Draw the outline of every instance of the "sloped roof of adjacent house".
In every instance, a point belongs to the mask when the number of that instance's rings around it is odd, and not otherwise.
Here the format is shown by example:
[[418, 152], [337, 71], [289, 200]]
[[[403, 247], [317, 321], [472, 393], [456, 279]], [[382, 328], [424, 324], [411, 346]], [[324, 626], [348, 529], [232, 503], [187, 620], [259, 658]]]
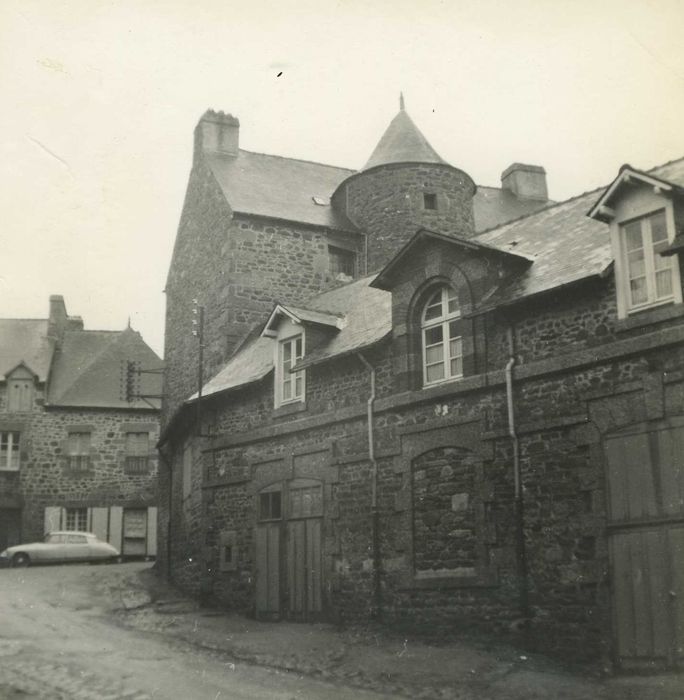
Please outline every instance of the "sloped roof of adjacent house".
[[[356, 227], [330, 205], [330, 197], [340, 182], [353, 174], [353, 170], [296, 159], [250, 152], [240, 149], [237, 156], [208, 153], [204, 157], [233, 211], [327, 227], [332, 229], [355, 231]], [[317, 204], [313, 197], [324, 203]]]
[[[556, 204], [546, 206], [541, 210], [483, 233], [469, 241], [485, 250], [493, 249], [532, 262], [510, 281], [506, 281], [485, 303], [487, 309], [511, 303], [588, 278], [606, 275], [612, 264], [608, 225], [587, 217], [587, 213], [606, 188], [602, 188]], [[307, 353], [303, 361], [298, 364], [300, 368], [359, 351], [380, 341], [391, 333], [391, 293], [370, 286], [378, 275], [372, 275], [317, 295], [304, 304], [307, 309], [344, 316], [345, 324], [324, 346]], [[213, 394], [248, 384], [266, 376], [273, 367], [273, 339], [262, 337], [245, 345], [203, 389], [205, 394]], [[684, 186], [684, 157], [648, 171], [653, 176], [677, 186]], [[439, 238], [455, 245], [463, 243], [445, 236]]]
[[[490, 300], [488, 306], [517, 302], [523, 298], [554, 289], [593, 276], [606, 274], [613, 261], [610, 243], [608, 226], [589, 217], [587, 213], [606, 188], [601, 188], [560, 203], [550, 205], [537, 212], [479, 235], [474, 240], [533, 257], [535, 262], [521, 275], [502, 286]], [[684, 158], [652, 169], [647, 173], [675, 185], [684, 185]]]
[[[49, 405], [119, 408], [150, 408], [142, 399], [128, 403], [121, 395], [122, 363], [130, 360], [139, 362], [144, 369], [152, 369], [161, 367], [161, 360], [144, 341], [138, 332], [128, 328], [122, 331], [66, 331], [61, 346], [55, 354], [53, 369], [49, 388], [48, 401]], [[161, 380], [159, 375], [140, 375], [141, 394], [161, 394]], [[160, 405], [157, 400], [154, 405]]]
[[20, 364], [26, 365], [38, 378], [39, 382], [46, 382], [49, 372], [53, 349], [51, 342], [47, 339], [48, 329], [48, 321], [44, 319], [0, 319], [0, 378], [3, 378]]

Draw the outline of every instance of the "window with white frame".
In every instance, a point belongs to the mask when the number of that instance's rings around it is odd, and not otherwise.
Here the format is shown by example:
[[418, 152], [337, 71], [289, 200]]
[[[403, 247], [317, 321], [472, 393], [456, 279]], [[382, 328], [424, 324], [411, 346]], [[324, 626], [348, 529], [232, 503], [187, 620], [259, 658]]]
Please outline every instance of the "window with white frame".
[[20, 433], [16, 431], [4, 431], [0, 433], [0, 470], [11, 471], [15, 471], [19, 470], [20, 462], [20, 453], [19, 449], [20, 439]]
[[624, 261], [627, 309], [634, 310], [673, 301], [675, 296], [674, 285], [674, 262], [677, 257], [664, 257], [658, 254], [668, 246], [668, 235], [665, 209], [625, 223], [620, 226], [621, 241]]
[[126, 432], [126, 471], [129, 473], [145, 473], [148, 471], [149, 449], [149, 432]]
[[451, 287], [444, 285], [431, 294], [423, 310], [421, 320], [421, 328], [423, 363], [423, 377], [424, 385], [430, 385], [463, 377], [463, 359], [459, 301], [455, 291]]
[[88, 513], [87, 508], [65, 508], [65, 529], [71, 531], [80, 531], [84, 532], [88, 531], [87, 518]]
[[356, 252], [329, 245], [328, 249], [330, 273], [333, 278], [337, 278], [341, 274], [347, 277], [354, 277], [356, 266]]
[[277, 401], [280, 405], [304, 400], [304, 389], [305, 375], [303, 370], [292, 372], [292, 368], [304, 357], [304, 339], [302, 335], [280, 341], [278, 350]]
[[68, 464], [69, 468], [76, 471], [87, 470], [90, 465], [90, 458], [91, 436], [91, 432], [71, 432], [68, 436]]

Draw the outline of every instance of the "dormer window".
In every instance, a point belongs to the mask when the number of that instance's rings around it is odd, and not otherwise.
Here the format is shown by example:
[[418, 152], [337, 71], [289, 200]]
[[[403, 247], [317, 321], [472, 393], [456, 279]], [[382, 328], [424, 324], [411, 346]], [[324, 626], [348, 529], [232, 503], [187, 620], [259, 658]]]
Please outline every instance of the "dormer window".
[[665, 209], [652, 214], [621, 224], [620, 231], [623, 254], [628, 308], [634, 310], [673, 301], [674, 297], [673, 270], [675, 258], [659, 255], [669, 244]]
[[276, 376], [276, 405], [283, 405], [289, 403], [304, 401], [304, 394], [305, 374], [303, 370], [292, 373], [291, 369], [304, 357], [304, 339], [303, 334], [279, 341], [278, 350], [278, 362]]
[[8, 411], [13, 412], [30, 412], [33, 406], [34, 386], [34, 378], [30, 371], [24, 367], [21, 366], [14, 370], [8, 380]]
[[667, 304], [682, 304], [682, 294], [677, 247], [673, 248], [677, 218], [682, 215], [681, 198], [683, 190], [674, 184], [653, 175], [625, 165], [611, 184], [588, 212], [589, 216], [610, 226], [611, 244], [614, 260], [618, 319], [626, 319], [629, 315]]
[[442, 286], [431, 294], [423, 310], [421, 321], [421, 328], [423, 359], [423, 375], [424, 385], [431, 385], [463, 377], [463, 355], [460, 305], [455, 291], [450, 286]]

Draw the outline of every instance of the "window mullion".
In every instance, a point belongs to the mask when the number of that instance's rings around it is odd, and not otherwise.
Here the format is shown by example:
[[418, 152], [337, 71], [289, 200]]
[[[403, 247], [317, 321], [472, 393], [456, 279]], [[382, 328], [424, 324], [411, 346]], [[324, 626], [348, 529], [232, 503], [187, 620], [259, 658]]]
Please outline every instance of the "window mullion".
[[657, 297], [657, 291], [655, 265], [653, 257], [654, 255], [650, 220], [647, 218], [642, 221], [642, 243], [644, 247], [644, 256], [648, 302], [651, 303], [655, 301]]

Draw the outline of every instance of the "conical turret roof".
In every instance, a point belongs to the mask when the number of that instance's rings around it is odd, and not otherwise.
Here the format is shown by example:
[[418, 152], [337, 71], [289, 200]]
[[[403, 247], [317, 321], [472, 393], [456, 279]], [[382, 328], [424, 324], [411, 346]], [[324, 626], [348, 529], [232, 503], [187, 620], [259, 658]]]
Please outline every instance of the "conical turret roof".
[[411, 119], [405, 110], [402, 96], [400, 100], [400, 110], [388, 127], [362, 170], [367, 170], [374, 167], [387, 164], [411, 162], [416, 163], [432, 163], [447, 164], [437, 153]]

